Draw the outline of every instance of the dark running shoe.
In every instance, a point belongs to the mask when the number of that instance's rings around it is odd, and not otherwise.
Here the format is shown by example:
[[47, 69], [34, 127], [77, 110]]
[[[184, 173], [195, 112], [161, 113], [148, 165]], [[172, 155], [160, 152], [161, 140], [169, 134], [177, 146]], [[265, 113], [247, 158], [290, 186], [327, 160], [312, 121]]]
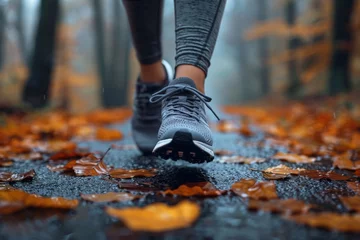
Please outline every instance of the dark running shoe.
[[212, 161], [214, 157], [214, 153], [212, 147], [213, 142], [212, 138], [212, 134], [206, 119], [205, 106], [209, 108], [214, 114], [218, 118], [216, 114], [207, 103], [211, 101], [211, 98], [206, 96], [197, 90], [195, 84], [192, 79], [183, 77], [174, 80], [166, 87], [152, 96], [149, 100], [154, 104], [162, 102], [162, 123], [158, 135], [158, 141], [153, 151], [155, 155], [160, 156], [165, 159], [171, 158], [172, 160], [182, 159], [192, 163], [199, 163]]
[[152, 94], [158, 91], [167, 86], [170, 80], [173, 76], [171, 66], [164, 59], [162, 63], [166, 72], [166, 78], [164, 84], [153, 84], [143, 83], [140, 81], [137, 82], [136, 88], [136, 92], [134, 102], [133, 115], [131, 123], [132, 131], [133, 138], [136, 144], [140, 151], [144, 154], [151, 154], [153, 149], [157, 142], [157, 136], [161, 123], [161, 103], [156, 104], [152, 104], [148, 101]]

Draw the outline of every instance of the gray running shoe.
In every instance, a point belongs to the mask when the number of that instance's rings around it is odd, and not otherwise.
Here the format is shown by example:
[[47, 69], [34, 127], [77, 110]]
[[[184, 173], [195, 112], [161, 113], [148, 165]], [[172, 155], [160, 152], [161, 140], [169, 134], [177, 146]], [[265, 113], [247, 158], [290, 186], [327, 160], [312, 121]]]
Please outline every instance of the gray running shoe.
[[157, 134], [161, 124], [161, 103], [155, 104], [151, 104], [149, 100], [152, 94], [158, 91], [167, 86], [170, 80], [173, 76], [172, 70], [171, 66], [167, 62], [163, 60], [162, 63], [166, 72], [166, 78], [164, 84], [153, 84], [143, 83], [140, 81], [137, 82], [136, 88], [136, 92], [134, 102], [133, 115], [131, 123], [132, 131], [133, 138], [136, 144], [140, 151], [144, 154], [151, 154], [153, 149], [157, 142]]
[[214, 153], [212, 147], [213, 142], [212, 138], [212, 134], [206, 119], [205, 106], [209, 108], [218, 119], [218, 117], [207, 103], [211, 101], [211, 98], [206, 96], [197, 90], [195, 84], [192, 79], [183, 77], [173, 80], [167, 87], [156, 93], [150, 98], [150, 102], [155, 103], [163, 102], [162, 113], [162, 123], [158, 135], [158, 141], [153, 150], [154, 154], [166, 159], [170, 158], [174, 160], [181, 159], [194, 163], [199, 163], [212, 161], [214, 157]]

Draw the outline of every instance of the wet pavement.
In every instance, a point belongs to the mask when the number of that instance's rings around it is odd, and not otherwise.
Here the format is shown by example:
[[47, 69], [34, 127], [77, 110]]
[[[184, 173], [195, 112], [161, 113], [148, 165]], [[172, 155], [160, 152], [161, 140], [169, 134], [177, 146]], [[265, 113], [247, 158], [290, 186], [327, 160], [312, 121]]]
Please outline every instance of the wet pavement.
[[[343, 233], [307, 227], [282, 219], [279, 215], [261, 212], [252, 212], [247, 210], [247, 201], [241, 198], [230, 194], [213, 198], [189, 198], [201, 205], [201, 216], [192, 227], [178, 230], [161, 233], [134, 232], [126, 228], [122, 222], [107, 215], [103, 210], [105, 206], [123, 207], [144, 206], [154, 202], [166, 202], [173, 205], [185, 198], [179, 197], [165, 197], [153, 193], [138, 201], [115, 203], [93, 203], [82, 201], [76, 210], [64, 212], [51, 210], [29, 209], [8, 216], [0, 217], [0, 239], [132, 239], [151, 239], [155, 238], [164, 239], [328, 239], [360, 239], [360, 235]], [[214, 184], [217, 188], [225, 190], [230, 188], [232, 184], [242, 178], [252, 178], [260, 180], [264, 180], [261, 173], [250, 169], [263, 169], [280, 164], [280, 161], [270, 159], [279, 149], [257, 147], [246, 143], [260, 141], [263, 137], [260, 133], [250, 138], [246, 138], [236, 134], [230, 133], [225, 134], [214, 132], [215, 144], [215, 149], [225, 149], [230, 150], [241, 156], [269, 158], [266, 162], [247, 165], [237, 164], [210, 163], [193, 165], [182, 161], [168, 161], [157, 158], [141, 156], [137, 150], [125, 150], [111, 149], [104, 158], [106, 163], [117, 168], [155, 168], [159, 169], [159, 174], [152, 178], [139, 178], [122, 182], [151, 183], [153, 189], [175, 188], [184, 183], [203, 181], [208, 181]], [[80, 193], [103, 193], [111, 191], [121, 191], [117, 183], [103, 176], [95, 177], [75, 177], [70, 175], [55, 173], [48, 170], [44, 161], [26, 161], [16, 163], [7, 170], [19, 172], [35, 169], [37, 175], [31, 182], [14, 182], [13, 187], [44, 196], [57, 196], [80, 199]], [[312, 180], [302, 176], [294, 176], [288, 179], [276, 181], [277, 191], [279, 198], [294, 198], [319, 206], [321, 210], [326, 210], [338, 212], [347, 212], [339, 200], [338, 195], [355, 195], [352, 191], [347, 188], [345, 181]], [[289, 166], [327, 170], [331, 169], [331, 163], [325, 160], [311, 164], [285, 164]], [[92, 151], [106, 151], [111, 143], [95, 142], [83, 142], [79, 146], [88, 147]], [[116, 144], [133, 144], [130, 135], [128, 123], [121, 125], [112, 125], [124, 132], [125, 138]], [[340, 173], [347, 172], [335, 170]]]

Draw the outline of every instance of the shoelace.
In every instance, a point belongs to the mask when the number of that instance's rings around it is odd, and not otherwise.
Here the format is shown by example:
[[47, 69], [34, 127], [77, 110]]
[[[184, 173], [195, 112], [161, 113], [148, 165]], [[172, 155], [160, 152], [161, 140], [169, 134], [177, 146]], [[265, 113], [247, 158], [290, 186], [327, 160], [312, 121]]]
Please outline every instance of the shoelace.
[[[166, 87], [159, 91], [153, 94], [149, 101], [152, 103], [158, 103], [164, 100], [171, 101], [171, 105], [168, 110], [171, 111], [181, 113], [192, 118], [195, 116], [199, 116], [196, 101], [200, 101], [204, 103], [208, 109], [209, 109], [219, 121], [220, 119], [214, 111], [208, 104], [212, 99], [209, 97], [203, 94], [196, 89], [192, 87], [188, 86], [171, 85]], [[185, 92], [189, 92], [194, 94], [197, 98], [188, 98], [186, 102], [180, 100], [176, 95], [180, 93], [184, 93]], [[181, 109], [183, 108], [189, 111], [187, 112]], [[166, 91], [171, 90], [173, 91]]]

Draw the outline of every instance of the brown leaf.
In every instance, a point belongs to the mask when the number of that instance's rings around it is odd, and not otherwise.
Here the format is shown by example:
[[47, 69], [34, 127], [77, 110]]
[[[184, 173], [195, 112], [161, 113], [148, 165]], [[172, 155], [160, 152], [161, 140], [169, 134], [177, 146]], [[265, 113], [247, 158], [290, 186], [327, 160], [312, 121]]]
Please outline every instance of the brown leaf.
[[345, 207], [349, 210], [354, 210], [352, 211], [360, 212], [360, 196], [344, 197], [340, 196], [340, 199]]
[[283, 179], [288, 177], [291, 175], [297, 175], [301, 172], [306, 170], [304, 169], [299, 169], [301, 168], [293, 169], [282, 164], [277, 166], [268, 168], [262, 171], [263, 173], [263, 177], [269, 180]]
[[345, 232], [360, 232], [360, 215], [356, 214], [357, 215], [342, 214], [327, 212], [321, 213], [309, 213], [298, 215], [291, 216], [287, 216], [286, 219], [294, 221], [300, 224], [304, 224], [312, 227], [323, 228], [331, 230], [335, 230]]
[[225, 193], [225, 191], [219, 190], [216, 189], [211, 183], [207, 182], [208, 183], [193, 183], [179, 186], [177, 189], [172, 190], [168, 189], [168, 190], [162, 192], [163, 194], [168, 195], [178, 195], [188, 197], [192, 196], [207, 197], [214, 197], [219, 196]]
[[130, 182], [120, 182], [118, 185], [120, 189], [132, 190], [136, 191], [149, 192], [153, 192], [159, 190], [156, 187], [151, 184], [142, 183]]
[[228, 150], [222, 149], [221, 150], [217, 150], [213, 153], [217, 156], [227, 156], [232, 155], [235, 153], [233, 152]]
[[268, 200], [269, 199], [274, 199], [278, 198], [276, 191], [276, 187], [274, 183], [275, 182], [257, 182], [256, 180], [252, 179], [241, 179], [241, 180], [235, 183], [231, 186], [231, 190], [238, 195], [244, 197], [255, 199], [257, 200], [260, 199]]
[[312, 163], [316, 161], [316, 159], [314, 158], [308, 157], [304, 155], [300, 155], [288, 153], [277, 153], [271, 158], [287, 161], [293, 163]]
[[129, 193], [119, 192], [107, 192], [109, 193], [99, 194], [81, 194], [81, 198], [88, 201], [95, 202], [115, 202], [130, 201], [139, 198], [139, 196], [133, 195]]
[[[354, 174], [359, 177], [360, 177], [360, 169], [359, 169], [355, 171]], [[1, 163], [0, 162], [0, 164], [1, 164]]]
[[96, 139], [99, 140], [104, 141], [108, 141], [121, 140], [123, 136], [121, 132], [119, 130], [115, 129], [98, 128], [96, 132]]
[[33, 179], [36, 174], [34, 170], [30, 170], [30, 171], [20, 174], [21, 173], [2, 172], [0, 172], [0, 182], [13, 182], [18, 181], [29, 180]]
[[265, 162], [266, 159], [265, 158], [251, 157], [233, 156], [229, 157], [230, 156], [224, 156], [217, 159], [218, 162], [223, 163], [236, 163], [247, 164], [260, 163]]
[[47, 208], [68, 209], [72, 209], [78, 207], [78, 200], [71, 200], [59, 197], [53, 197], [49, 198], [47, 197], [43, 197], [34, 194], [30, 194], [18, 189], [7, 189], [3, 190], [0, 190], [0, 203], [4, 204], [0, 209], [0, 214], [6, 214], [14, 212], [28, 207], [41, 208]]
[[0, 167], [8, 167], [13, 165], [13, 161], [9, 159], [5, 158], [1, 158], [0, 156]]
[[33, 153], [22, 154], [11, 157], [13, 160], [18, 161], [35, 160], [42, 160], [43, 158], [42, 154], [38, 152], [31, 152]]
[[350, 153], [344, 153], [344, 154], [337, 156], [336, 155], [333, 159], [333, 165], [334, 167], [338, 167], [340, 169], [355, 170], [359, 170], [360, 168], [360, 161], [352, 161]]
[[189, 227], [196, 221], [200, 214], [200, 207], [195, 203], [188, 201], [183, 201], [174, 206], [169, 206], [163, 203], [155, 203], [148, 206], [144, 208], [132, 208], [118, 209], [110, 207], [106, 207], [106, 212], [111, 216], [118, 218], [124, 221], [127, 227], [135, 231], [141, 231], [160, 232]]
[[64, 152], [59, 152], [52, 155], [49, 159], [50, 160], [59, 160], [76, 159], [81, 158], [86, 156], [90, 154], [88, 153], [84, 153], [76, 151], [66, 151]]
[[76, 161], [76, 163], [73, 167], [74, 173], [78, 176], [94, 176], [103, 175], [108, 173], [108, 168], [102, 159], [98, 159], [98, 158], [91, 154], [81, 159]]
[[59, 172], [72, 171], [74, 166], [76, 165], [76, 161], [78, 160], [71, 160], [73, 161], [69, 161], [67, 164], [63, 165], [54, 165], [56, 166], [51, 165], [47, 165], [47, 168], [51, 171], [55, 172]]
[[347, 182], [347, 187], [351, 189], [353, 191], [358, 195], [360, 195], [360, 183], [358, 182]]
[[125, 169], [114, 169], [109, 171], [109, 175], [114, 178], [121, 179], [125, 179], [137, 177], [152, 177], [156, 175], [156, 169], [129, 169], [131, 170]]
[[294, 199], [285, 199], [287, 200], [280, 199], [276, 199], [268, 201], [262, 201], [250, 199], [248, 205], [248, 209], [253, 210], [258, 210], [275, 213], [280, 213], [285, 215], [300, 214], [306, 213], [310, 210], [312, 206], [304, 203], [305, 202]]
[[341, 181], [345, 181], [350, 179], [352, 177], [348, 176], [342, 175], [332, 171], [327, 172], [323, 172], [318, 170], [306, 170], [300, 172], [299, 175], [308, 177], [314, 179], [324, 179]]
[[227, 133], [231, 132], [235, 132], [239, 131], [239, 126], [232, 121], [228, 120], [220, 120], [217, 124], [217, 130], [220, 132]]

